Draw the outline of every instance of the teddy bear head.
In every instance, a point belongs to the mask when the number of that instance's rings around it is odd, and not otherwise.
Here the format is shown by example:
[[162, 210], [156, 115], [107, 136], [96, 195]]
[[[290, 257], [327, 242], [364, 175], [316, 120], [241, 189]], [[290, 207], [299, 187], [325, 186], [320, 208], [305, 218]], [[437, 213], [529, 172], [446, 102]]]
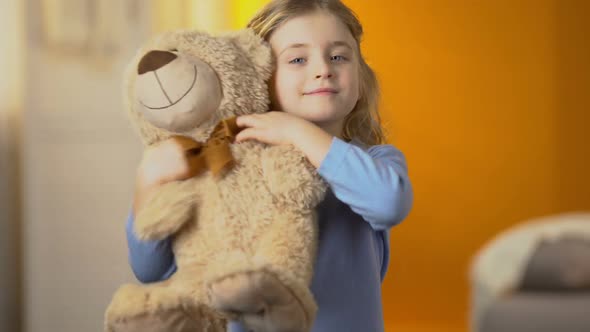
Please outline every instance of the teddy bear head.
[[267, 111], [269, 106], [268, 81], [271, 75], [273, 66], [270, 46], [248, 28], [234, 32], [215, 36], [199, 31], [173, 31], [157, 36], [140, 49], [128, 67], [125, 78], [125, 94], [127, 110], [144, 143], [148, 145], [175, 135], [184, 135], [201, 142], [206, 140], [219, 121], [230, 117]]

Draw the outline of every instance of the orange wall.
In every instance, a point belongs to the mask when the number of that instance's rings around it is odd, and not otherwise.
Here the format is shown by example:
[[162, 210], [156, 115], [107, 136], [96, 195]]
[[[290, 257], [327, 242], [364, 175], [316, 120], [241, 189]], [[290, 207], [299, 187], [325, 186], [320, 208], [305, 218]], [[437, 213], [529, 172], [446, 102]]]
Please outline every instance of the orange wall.
[[499, 231], [525, 218], [572, 209], [590, 209], [589, 143], [590, 83], [588, 42], [581, 46], [590, 25], [583, 17], [589, 6], [585, 1], [558, 2], [546, 0], [514, 1], [472, 1], [468, 0], [424, 1], [407, 0], [387, 1], [345, 0], [357, 13], [366, 28], [365, 54], [380, 75], [383, 89], [383, 116], [392, 134], [392, 141], [407, 153], [416, 196], [414, 211], [405, 223], [392, 231], [392, 256], [390, 270], [383, 289], [388, 330], [409, 331], [465, 331], [467, 322], [469, 293], [467, 273], [472, 255], [482, 244]]
[[[380, 76], [383, 92], [382, 113], [392, 142], [406, 153], [415, 190], [415, 206], [407, 221], [392, 231], [390, 269], [383, 287], [387, 331], [466, 331], [469, 304], [468, 269], [473, 253], [496, 233], [524, 219], [571, 209], [590, 209], [590, 158], [588, 129], [590, 108], [590, 49], [586, 40], [590, 24], [583, 14], [588, 12], [590, 1], [529, 0], [516, 1], [506, 0], [484, 1], [462, 0], [344, 0], [360, 17], [366, 32], [363, 49], [368, 60]], [[243, 27], [254, 11], [267, 1], [235, 1], [234, 28]]]
[[590, 200], [590, 177], [588, 173], [590, 168], [590, 44], [587, 39], [590, 34], [590, 23], [587, 18], [590, 11], [590, 2], [582, 0], [576, 1], [563, 1], [559, 3], [556, 12], [556, 17], [558, 37], [555, 49], [559, 58], [557, 65], [557, 90], [559, 103], [557, 112], [557, 137], [559, 144], [558, 156], [561, 181], [558, 189], [559, 201], [562, 209], [578, 210], [587, 208]]

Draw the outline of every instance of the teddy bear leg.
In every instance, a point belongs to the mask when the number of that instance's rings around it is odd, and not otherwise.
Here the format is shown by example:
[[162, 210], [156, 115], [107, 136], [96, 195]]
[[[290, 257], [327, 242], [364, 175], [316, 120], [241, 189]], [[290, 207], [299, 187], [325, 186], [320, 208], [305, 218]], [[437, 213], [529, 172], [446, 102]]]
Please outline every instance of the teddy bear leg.
[[317, 307], [308, 286], [311, 280], [313, 264], [315, 255], [316, 231], [313, 219], [292, 214], [291, 218], [284, 218], [285, 222], [275, 222], [276, 227], [257, 243], [257, 250], [253, 260], [253, 266], [252, 270], [232, 274], [216, 280], [209, 285], [209, 296], [212, 306], [222, 312], [236, 314], [248, 328], [258, 332], [304, 332], [310, 330], [315, 318]]
[[225, 321], [219, 315], [215, 315], [211, 310], [203, 306], [197, 307], [189, 305], [175, 292], [170, 288], [157, 284], [145, 286], [129, 284], [121, 287], [116, 293], [105, 315], [105, 332], [220, 332], [225, 331]]
[[[239, 273], [221, 280], [211, 285], [211, 305], [229, 317], [243, 322], [247, 329], [259, 332], [305, 332], [310, 330], [315, 316], [315, 303], [308, 303], [309, 308], [305, 308], [303, 303], [272, 273], [265, 271]], [[310, 293], [308, 300], [313, 301]]]

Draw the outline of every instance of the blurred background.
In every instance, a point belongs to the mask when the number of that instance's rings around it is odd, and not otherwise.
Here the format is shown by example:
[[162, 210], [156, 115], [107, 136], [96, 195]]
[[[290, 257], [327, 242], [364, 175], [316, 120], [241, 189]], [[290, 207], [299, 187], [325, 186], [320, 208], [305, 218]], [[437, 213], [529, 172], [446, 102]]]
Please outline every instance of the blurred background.
[[[345, 0], [359, 16], [366, 32], [362, 51], [382, 80], [382, 114], [391, 142], [405, 152], [415, 190], [415, 204], [409, 219], [391, 231], [391, 263], [383, 289], [387, 331], [468, 331], [469, 301], [469, 267], [476, 252], [498, 233], [527, 219], [564, 212], [590, 210], [590, 19], [590, 0]], [[122, 99], [122, 70], [138, 46], [155, 32], [188, 27], [217, 31], [241, 28], [267, 0], [227, 0], [0, 0], [0, 236], [0, 331], [49, 332], [102, 331], [103, 312], [117, 286], [134, 280], [127, 264], [124, 224], [132, 199], [134, 173], [142, 149], [124, 114]]]

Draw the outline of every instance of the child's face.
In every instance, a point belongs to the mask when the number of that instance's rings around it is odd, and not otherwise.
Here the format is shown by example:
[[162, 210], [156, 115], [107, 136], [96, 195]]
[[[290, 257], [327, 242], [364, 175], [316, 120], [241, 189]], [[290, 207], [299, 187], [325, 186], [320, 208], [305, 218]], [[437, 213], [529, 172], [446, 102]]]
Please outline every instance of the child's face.
[[316, 124], [335, 135], [341, 134], [344, 119], [353, 109], [359, 97], [359, 65], [356, 42], [349, 30], [338, 18], [326, 12], [320, 11], [288, 20], [273, 33], [269, 41], [278, 62], [272, 85], [275, 105], [283, 111], [299, 116]]

